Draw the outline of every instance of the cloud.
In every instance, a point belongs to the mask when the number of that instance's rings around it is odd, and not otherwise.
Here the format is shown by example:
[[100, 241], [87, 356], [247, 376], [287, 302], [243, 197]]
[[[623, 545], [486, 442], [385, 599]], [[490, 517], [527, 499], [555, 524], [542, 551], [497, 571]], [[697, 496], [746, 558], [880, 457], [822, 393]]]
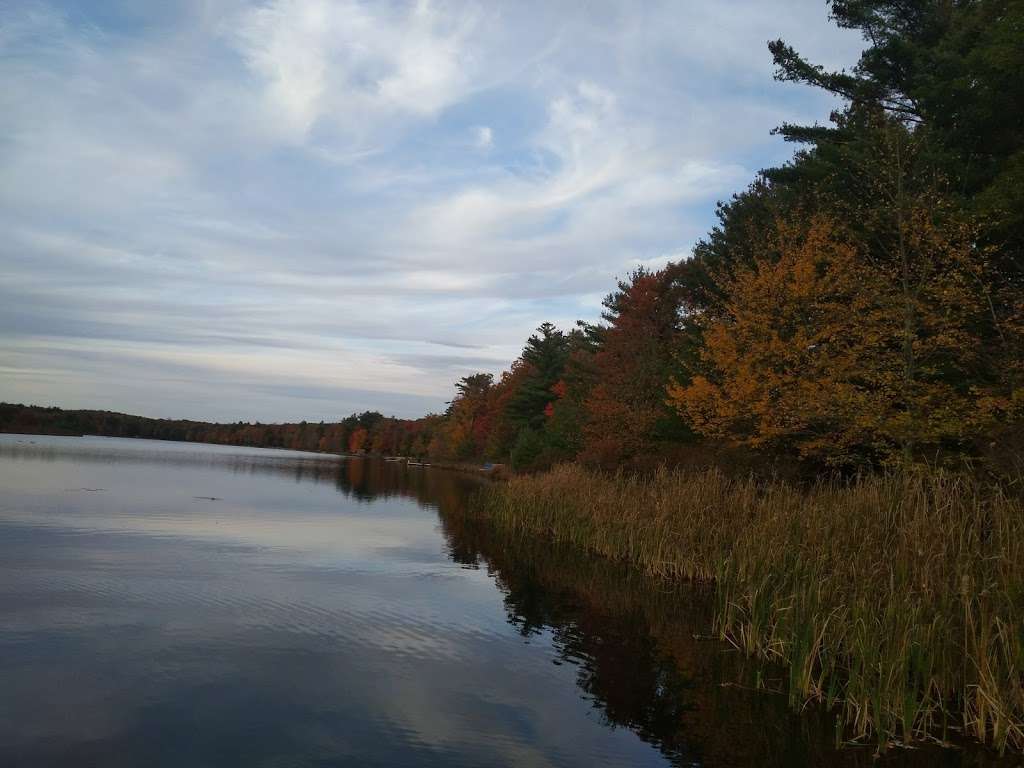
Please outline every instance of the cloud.
[[792, 150], [768, 132], [780, 122], [822, 119], [834, 102], [824, 95], [773, 81], [765, 41], [781, 35], [829, 67], [851, 64], [861, 45], [855, 34], [831, 27], [816, 0], [708, 4], [600, 2], [586, 9], [548, 3], [281, 0], [112, 5], [15, 0], [0, 7], [0, 335], [0, 398], [170, 415], [262, 419], [335, 419], [349, 410], [379, 407], [410, 416], [444, 406], [454, 379], [474, 366], [497, 372], [542, 320], [595, 319], [612, 280], [636, 266], [683, 257], [713, 222], [714, 202], [744, 187], [757, 169], [780, 161]]
[[475, 262], [481, 253], [489, 254], [488, 264], [504, 264], [519, 271], [551, 266], [551, 254], [557, 253], [564, 273], [600, 257], [592, 251], [596, 240], [604, 242], [606, 253], [621, 264], [622, 254], [642, 242], [647, 233], [665, 231], [650, 218], [676, 216], [674, 211], [688, 203], [727, 195], [751, 177], [753, 170], [737, 165], [686, 157], [672, 140], [654, 134], [647, 126], [633, 124], [620, 107], [615, 93], [585, 80], [549, 101], [546, 122], [538, 133], [536, 145], [547, 161], [545, 167], [530, 175], [509, 174], [445, 194], [413, 211], [411, 231], [434, 252], [444, 252], [454, 259], [461, 253], [467, 262]]
[[476, 126], [473, 131], [474, 135], [474, 145], [479, 149], [484, 150], [489, 149], [494, 145], [493, 130], [488, 126]]
[[456, 12], [447, 7], [422, 1], [410, 6], [360, 3], [353, 0], [278, 0], [241, 12], [233, 38], [247, 65], [261, 84], [266, 119], [277, 122], [282, 136], [301, 143], [321, 119], [357, 139], [366, 140], [379, 123], [401, 116], [430, 117], [459, 100], [469, 85], [473, 60], [466, 46], [475, 28], [476, 14], [470, 11]]

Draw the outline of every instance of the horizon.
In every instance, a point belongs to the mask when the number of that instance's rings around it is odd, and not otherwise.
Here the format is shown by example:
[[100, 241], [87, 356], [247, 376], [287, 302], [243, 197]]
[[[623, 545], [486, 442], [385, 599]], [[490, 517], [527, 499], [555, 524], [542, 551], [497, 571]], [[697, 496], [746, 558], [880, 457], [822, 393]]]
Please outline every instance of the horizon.
[[[236, 419], [232, 421], [222, 421], [218, 422], [191, 418], [187, 416], [155, 416], [139, 413], [132, 413], [108, 409], [90, 408], [67, 408], [57, 404], [44, 404], [28, 402], [18, 403], [0, 400], [0, 408], [5, 406], [29, 409], [35, 408], [44, 409], [56, 409], [61, 411], [70, 412], [74, 411], [108, 413], [116, 415], [159, 421], [194, 422], [198, 423], [230, 425], [239, 423], [258, 424], [265, 426], [290, 425], [305, 423], [310, 424], [338, 424], [347, 418], [360, 415], [367, 412], [376, 413], [385, 419], [405, 421], [412, 421], [431, 416], [444, 416], [441, 412], [425, 413], [418, 417], [403, 417], [370, 409], [341, 415], [336, 418], [312, 420], [302, 419], [295, 421], [268, 421], [253, 419]], [[12, 432], [11, 434], [36, 434]]]
[[41, 2], [18, 0], [1, 11], [0, 218], [9, 234], [0, 255], [5, 280], [0, 291], [0, 400], [208, 422], [326, 423], [366, 409], [408, 419], [443, 410], [458, 378], [479, 371], [497, 374], [509, 366], [536, 325], [598, 319], [601, 300], [628, 271], [683, 259], [715, 223], [715, 203], [747, 187], [758, 171], [791, 158], [793, 148], [769, 131], [784, 122], [824, 122], [838, 101], [808, 88], [774, 81], [767, 41], [782, 37], [831, 70], [854, 65], [864, 44], [858, 32], [836, 28], [818, 0], [718, 5], [606, 3], [591, 13], [527, 4], [325, 2], [310, 0], [138, 7], [120, 2]]

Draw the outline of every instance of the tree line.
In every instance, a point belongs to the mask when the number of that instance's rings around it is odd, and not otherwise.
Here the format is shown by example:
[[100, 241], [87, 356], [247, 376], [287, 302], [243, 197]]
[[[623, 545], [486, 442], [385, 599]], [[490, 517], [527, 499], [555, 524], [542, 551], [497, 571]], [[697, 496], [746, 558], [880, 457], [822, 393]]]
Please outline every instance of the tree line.
[[1024, 82], [1024, 3], [1014, 0], [837, 0], [830, 5], [835, 23], [862, 32], [867, 45], [853, 71], [830, 72], [808, 61], [781, 39], [769, 44], [778, 79], [820, 88], [843, 99], [824, 125], [782, 125], [776, 132], [799, 148], [789, 163], [762, 171], [746, 190], [718, 206], [718, 223], [685, 261], [629, 274], [605, 300], [602, 321], [562, 331], [544, 323], [528, 341], [521, 356], [497, 382], [484, 374], [463, 378], [439, 433], [449, 456], [508, 457], [519, 466], [541, 466], [567, 459], [612, 466], [641, 457], [678, 457], [687, 445], [799, 458], [805, 466], [862, 469], [916, 461], [953, 461], [986, 455], [1004, 458], [1020, 450], [1024, 399]]
[[439, 460], [508, 462], [520, 469], [538, 469], [569, 459], [606, 467], [647, 460], [682, 462], [695, 455], [793, 457], [807, 467], [861, 470], [899, 463], [1020, 455], [1024, 403], [1024, 64], [1024, 1], [1013, 0], [833, 0], [830, 11], [836, 24], [862, 32], [867, 46], [852, 71], [828, 72], [779, 39], [769, 44], [777, 79], [819, 88], [842, 99], [824, 124], [780, 126], [776, 132], [798, 148], [789, 163], [760, 172], [747, 189], [717, 207], [717, 224], [687, 259], [658, 270], [638, 269], [621, 280], [605, 300], [601, 321], [562, 330], [545, 322], [529, 337], [520, 355], [499, 378], [484, 372], [461, 378], [446, 412], [410, 421], [369, 411], [332, 424], [213, 424], [145, 419], [101, 412], [0, 409], [0, 426], [22, 432], [27, 422], [60, 430], [303, 449], [407, 455]]

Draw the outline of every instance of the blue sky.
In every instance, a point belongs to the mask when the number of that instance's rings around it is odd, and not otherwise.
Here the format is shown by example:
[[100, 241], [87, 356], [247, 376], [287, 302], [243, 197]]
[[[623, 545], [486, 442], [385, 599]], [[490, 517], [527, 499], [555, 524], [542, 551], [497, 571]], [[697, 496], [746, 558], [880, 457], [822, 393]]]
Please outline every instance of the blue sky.
[[614, 279], [635, 267], [682, 259], [714, 222], [714, 205], [793, 150], [768, 131], [784, 121], [824, 121], [834, 105], [826, 95], [774, 81], [766, 41], [781, 36], [815, 61], [837, 68], [853, 65], [863, 44], [857, 34], [833, 27], [822, 0], [706, 2], [358, 2], [354, 0], [22, 2], [0, 6], [0, 351], [0, 400], [218, 420], [332, 420], [367, 407], [407, 417], [442, 408], [459, 376], [505, 368], [538, 323], [595, 319]]

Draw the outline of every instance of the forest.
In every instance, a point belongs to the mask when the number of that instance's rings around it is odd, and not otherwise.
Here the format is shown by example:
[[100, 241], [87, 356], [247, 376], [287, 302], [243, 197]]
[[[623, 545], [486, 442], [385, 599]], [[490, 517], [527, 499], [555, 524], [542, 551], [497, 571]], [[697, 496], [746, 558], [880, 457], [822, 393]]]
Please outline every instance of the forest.
[[769, 44], [777, 79], [827, 91], [843, 104], [816, 125], [782, 124], [776, 132], [797, 149], [789, 163], [761, 171], [746, 189], [718, 205], [716, 226], [697, 244], [691, 257], [657, 270], [637, 269], [621, 279], [604, 301], [602, 321], [564, 329], [543, 322], [503, 374], [477, 373], [460, 378], [445, 413], [407, 421], [367, 411], [330, 424], [220, 424], [146, 419], [113, 413], [2, 406], [2, 430], [101, 434], [355, 453], [397, 454], [449, 461], [509, 463], [517, 470], [537, 470], [573, 460], [595, 467], [678, 465], [796, 466], [805, 472], [857, 473], [916, 463], [981, 466], [1004, 474], [1020, 468], [1024, 414], [1024, 86], [1024, 4], [1016, 0], [953, 2], [838, 0], [830, 4], [835, 23], [862, 32], [867, 46], [853, 71], [828, 72], [779, 39]]
[[798, 149], [785, 166], [763, 170], [747, 189], [718, 207], [718, 224], [696, 247], [691, 258], [656, 271], [638, 270], [623, 278], [604, 301], [603, 321], [565, 330], [542, 324], [498, 382], [483, 374], [463, 378], [444, 421], [436, 424], [430, 450], [456, 457], [482, 456], [534, 469], [570, 459], [604, 467], [652, 458], [671, 465], [712, 446], [720, 457], [755, 454], [797, 460], [803, 467], [862, 472], [910, 463], [1011, 462], [1020, 455], [1024, 393], [1024, 108], [1024, 4], [1017, 2], [883, 2], [860, 0], [831, 3], [836, 23], [862, 31], [868, 45], [853, 72], [827, 72], [778, 39], [769, 45], [778, 79], [823, 89], [844, 101], [822, 125], [781, 125], [776, 132]]

